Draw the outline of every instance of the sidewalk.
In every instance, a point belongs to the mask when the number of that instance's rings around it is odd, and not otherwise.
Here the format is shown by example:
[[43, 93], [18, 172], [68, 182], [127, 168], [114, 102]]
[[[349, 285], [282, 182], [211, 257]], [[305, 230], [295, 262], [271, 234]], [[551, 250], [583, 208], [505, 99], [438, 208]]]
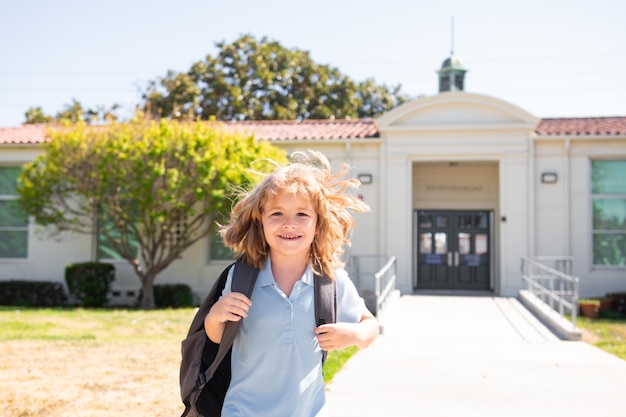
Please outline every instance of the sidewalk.
[[581, 341], [560, 341], [514, 298], [495, 297], [408, 295], [394, 300], [386, 317], [384, 332], [369, 348], [358, 352], [334, 378], [328, 387], [327, 395], [332, 417], [468, 417], [472, 416], [493, 417], [552, 417], [556, 416], [579, 417], [585, 416], [626, 417], [626, 362]]

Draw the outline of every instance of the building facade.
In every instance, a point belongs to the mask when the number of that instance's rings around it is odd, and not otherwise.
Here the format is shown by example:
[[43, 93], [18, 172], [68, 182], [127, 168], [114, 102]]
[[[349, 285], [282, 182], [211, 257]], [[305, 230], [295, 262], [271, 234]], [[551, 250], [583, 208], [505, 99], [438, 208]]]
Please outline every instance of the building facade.
[[[224, 124], [224, 128], [250, 131], [260, 140], [267, 140], [289, 152], [312, 149], [325, 153], [335, 168], [345, 162], [352, 166], [352, 175], [362, 181], [358, 196], [370, 205], [371, 212], [357, 214], [352, 246], [346, 251], [348, 267], [361, 290], [372, 290], [374, 271], [392, 256], [397, 256], [397, 285], [403, 294], [419, 290], [459, 292], [474, 291], [514, 297], [523, 286], [520, 269], [521, 257], [553, 256], [573, 258], [573, 274], [580, 278], [580, 296], [588, 297], [626, 290], [626, 117], [541, 119], [499, 98], [465, 92], [457, 88], [401, 105], [375, 120], [341, 120], [244, 122]], [[7, 202], [15, 198], [15, 179], [20, 166], [39, 155], [46, 140], [45, 126], [28, 125], [0, 130], [0, 280], [18, 279], [63, 281], [66, 264], [93, 260], [95, 239], [88, 236], [66, 235], [57, 240], [45, 237], [27, 217], [7, 214]], [[202, 298], [229, 259], [219, 259], [211, 250], [211, 238], [192, 247], [157, 278], [157, 283], [187, 283]], [[136, 298], [141, 284], [125, 261], [107, 260], [116, 264], [113, 302], [126, 303]]]

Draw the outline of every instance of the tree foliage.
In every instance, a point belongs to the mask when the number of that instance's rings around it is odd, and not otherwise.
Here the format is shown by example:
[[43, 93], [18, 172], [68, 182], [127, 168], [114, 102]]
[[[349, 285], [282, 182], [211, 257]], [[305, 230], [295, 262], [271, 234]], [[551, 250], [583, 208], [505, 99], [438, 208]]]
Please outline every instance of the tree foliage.
[[54, 117], [45, 114], [41, 107], [31, 107], [24, 113], [25, 119], [25, 124], [34, 124], [49, 123], [55, 121]]
[[119, 108], [119, 104], [114, 104], [110, 107], [100, 106], [93, 108], [84, 108], [82, 104], [77, 100], [73, 99], [71, 104], [65, 105], [63, 109], [54, 116], [45, 114], [41, 107], [29, 107], [25, 113], [25, 124], [49, 123], [58, 122], [68, 122], [72, 123], [83, 122], [90, 124], [100, 124], [113, 122], [118, 120], [119, 116], [115, 113]]
[[[268, 158], [281, 163], [285, 161], [285, 154], [267, 142], [256, 142], [253, 137], [226, 132], [216, 123], [197, 122], [186, 123], [164, 120], [156, 122], [138, 118], [128, 123], [89, 127], [86, 123], [71, 124], [49, 131], [50, 140], [41, 156], [26, 166], [19, 179], [18, 201], [22, 208], [38, 222], [53, 232], [69, 231], [100, 235], [124, 259], [131, 263], [143, 286], [142, 308], [154, 308], [153, 284], [156, 277], [188, 248], [211, 233], [220, 215], [229, 212], [231, 203], [230, 187], [247, 185], [258, 179], [249, 169], [253, 161]], [[267, 171], [271, 167], [254, 164], [255, 171]]]
[[219, 50], [216, 56], [207, 55], [205, 59], [194, 63], [187, 73], [168, 72], [166, 76], [150, 83], [143, 94], [145, 111], [155, 118], [166, 117], [176, 119], [198, 119], [207, 120], [214, 117], [218, 120], [285, 120], [372, 117], [382, 113], [408, 100], [408, 96], [402, 94], [400, 86], [390, 88], [384, 85], [377, 85], [372, 78], [360, 83], [355, 82], [335, 68], [314, 62], [306, 51], [285, 48], [277, 42], [263, 38], [259, 40], [250, 35], [244, 35], [230, 44], [219, 41], [216, 45]]

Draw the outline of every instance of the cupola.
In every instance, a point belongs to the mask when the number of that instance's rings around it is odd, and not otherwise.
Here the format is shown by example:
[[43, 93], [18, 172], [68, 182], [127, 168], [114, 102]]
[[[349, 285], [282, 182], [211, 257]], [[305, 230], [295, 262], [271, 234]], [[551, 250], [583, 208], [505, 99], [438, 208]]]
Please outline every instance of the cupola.
[[464, 77], [467, 70], [462, 65], [459, 59], [452, 55], [444, 61], [441, 68], [438, 72], [439, 76], [439, 93], [450, 91], [464, 91]]

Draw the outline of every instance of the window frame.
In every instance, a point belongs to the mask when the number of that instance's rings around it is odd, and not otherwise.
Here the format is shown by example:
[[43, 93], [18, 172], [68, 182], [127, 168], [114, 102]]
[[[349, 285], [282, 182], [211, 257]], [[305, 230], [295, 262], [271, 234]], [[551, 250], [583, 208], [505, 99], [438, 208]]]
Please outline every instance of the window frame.
[[[31, 221], [30, 217], [24, 213], [26, 218], [26, 223], [22, 226], [6, 226], [0, 225], [0, 231], [16, 231], [25, 233], [25, 245], [24, 249], [25, 255], [17, 257], [0, 256], [0, 262], [5, 262], [26, 261], [29, 259], [30, 227]], [[0, 201], [18, 201], [18, 196], [16, 191], [14, 194], [2, 194], [0, 190]], [[0, 164], [0, 169], [15, 168], [21, 172], [23, 169], [23, 164]], [[20, 175], [18, 172], [18, 176], [15, 179], [15, 186], [17, 189], [17, 179]]]
[[596, 201], [603, 200], [613, 200], [626, 201], [626, 191], [622, 193], [611, 193], [610, 191], [596, 192], [594, 189], [594, 164], [597, 163], [621, 162], [626, 165], [626, 158], [620, 159], [591, 159], [589, 165], [589, 183], [590, 197], [589, 201], [590, 207], [590, 230], [591, 260], [590, 258], [591, 267], [596, 270], [626, 270], [626, 264], [596, 264], [596, 250], [595, 239], [596, 235], [622, 235], [626, 240], [626, 230], [596, 229], [596, 220], [594, 209]]
[[[207, 250], [206, 255], [208, 259], [208, 263], [233, 263], [236, 259], [236, 255], [233, 251], [229, 249], [224, 245], [221, 237], [217, 229], [215, 229], [211, 232], [210, 232], [206, 239], [207, 245]], [[232, 254], [232, 258], [213, 258], [214, 244], [216, 243], [221, 244], [219, 249], [230, 252]]]
[[[109, 250], [113, 252], [114, 250], [113, 248], [108, 246], [105, 238], [102, 231], [104, 221], [103, 217], [99, 215], [97, 218], [97, 230], [95, 234], [95, 256], [97, 260], [109, 263], [124, 263], [128, 261], [116, 253], [117, 257], [111, 257], [101, 256], [105, 250]], [[140, 254], [140, 249], [138, 238], [135, 237], [134, 243], [136, 243], [137, 247], [136, 257], [139, 258]]]

